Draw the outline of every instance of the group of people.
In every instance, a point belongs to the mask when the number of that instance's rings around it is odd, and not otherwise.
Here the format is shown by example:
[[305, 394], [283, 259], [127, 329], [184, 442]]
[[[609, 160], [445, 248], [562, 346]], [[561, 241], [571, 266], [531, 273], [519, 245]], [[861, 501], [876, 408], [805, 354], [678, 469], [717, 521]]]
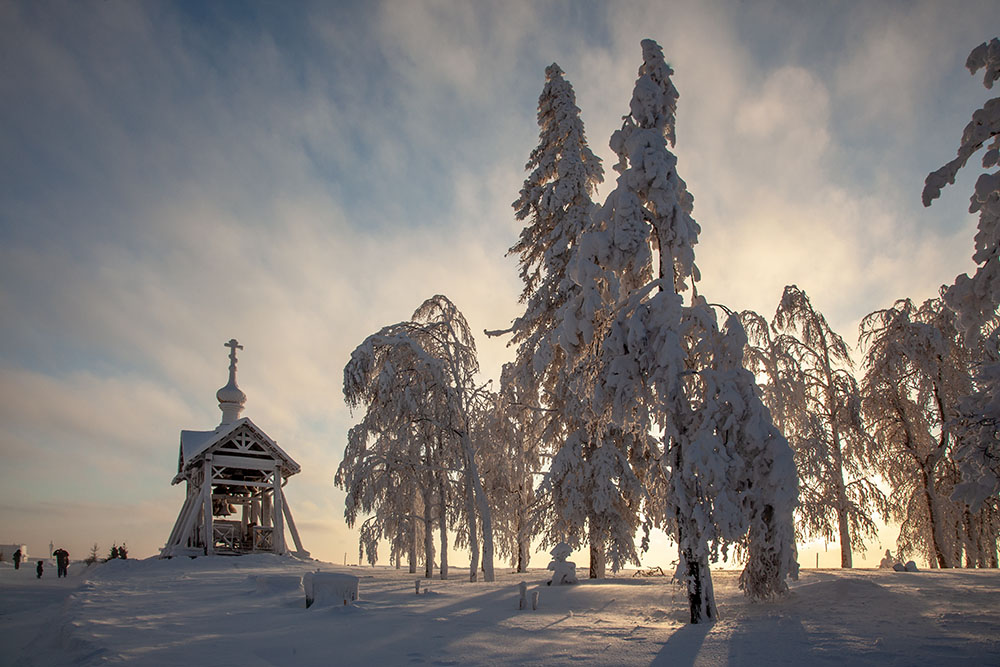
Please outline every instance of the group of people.
[[[57, 568], [57, 577], [68, 577], [69, 553], [64, 549], [60, 548], [54, 551], [52, 555], [56, 558]], [[13, 555], [15, 570], [19, 569], [23, 556], [22, 552], [19, 548]], [[44, 561], [38, 560], [36, 567], [36, 577], [40, 579], [43, 575], [44, 571]]]

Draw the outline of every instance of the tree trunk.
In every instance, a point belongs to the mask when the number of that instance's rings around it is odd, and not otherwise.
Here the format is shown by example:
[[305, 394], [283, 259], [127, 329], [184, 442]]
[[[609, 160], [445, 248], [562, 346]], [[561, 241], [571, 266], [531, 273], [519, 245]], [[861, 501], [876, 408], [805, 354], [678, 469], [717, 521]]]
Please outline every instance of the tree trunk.
[[465, 451], [466, 477], [472, 496], [468, 502], [474, 506], [470, 507], [472, 517], [469, 524], [470, 536], [470, 548], [473, 552], [473, 560], [470, 566], [470, 581], [476, 581], [479, 555], [478, 535], [476, 534], [475, 517], [477, 508], [482, 525], [482, 550], [484, 581], [489, 582], [495, 581], [493, 558], [494, 551], [493, 542], [492, 519], [488, 501], [479, 476], [473, 447], [468, 433], [463, 433], [463, 447]]
[[935, 558], [939, 567], [943, 569], [953, 567], [949, 552], [945, 548], [946, 543], [936, 495], [933, 485], [933, 480], [925, 468], [921, 468], [921, 479], [924, 489], [924, 496], [928, 511], [928, 517], [930, 525], [932, 542]]
[[425, 578], [431, 579], [433, 575], [434, 557], [433, 522], [432, 517], [432, 507], [430, 493], [426, 493], [424, 500], [424, 540], [425, 562]]
[[965, 568], [976, 568], [981, 559], [981, 541], [978, 529], [967, 506], [963, 511], [964, 533], [964, 544], [966, 559]]
[[[717, 615], [709, 568], [706, 560], [695, 557], [695, 548], [703, 538], [691, 524], [690, 516], [683, 516], [680, 503], [675, 503], [676, 510], [677, 542], [680, 556], [679, 561], [686, 580], [688, 595], [691, 623], [712, 622], [716, 619]], [[683, 470], [683, 455], [686, 438], [686, 429], [683, 417], [688, 411], [686, 400], [679, 394], [675, 399], [674, 414], [678, 416], [678, 432], [674, 450], [673, 470], [678, 471]], [[676, 497], [684, 497], [676, 488], [683, 481], [674, 479], [670, 481], [674, 488], [672, 494]], [[691, 512], [695, 509], [691, 507], [687, 510]], [[665, 447], [665, 451], [669, 451], [669, 447]]]
[[977, 541], [977, 567], [982, 568], [997, 568], [998, 564], [997, 559], [998, 552], [997, 547], [997, 533], [989, 517], [988, 511], [985, 507], [972, 518], [976, 527]]
[[470, 582], [476, 582], [478, 579], [479, 555], [479, 534], [474, 493], [474, 491], [467, 464], [465, 479], [466, 513], [466, 518], [470, 556]]
[[833, 371], [830, 359], [829, 350], [825, 335], [821, 333], [820, 337], [823, 353], [823, 371], [826, 379], [825, 394], [825, 410], [829, 416], [832, 442], [832, 457], [835, 498], [840, 540], [842, 561], [842, 568], [853, 568], [852, 549], [849, 520], [849, 506], [844, 479], [843, 456], [837, 422], [837, 402], [834, 390]]
[[403, 532], [402, 523], [397, 525], [397, 533], [395, 543], [395, 554], [394, 552], [395, 569], [401, 569], [401, 565], [403, 545]]
[[522, 484], [519, 497], [520, 503], [518, 508], [517, 523], [517, 557], [516, 572], [521, 573], [526, 572], [530, 557], [530, 524], [528, 515], [528, 507], [530, 504], [530, 491], [525, 492]]
[[848, 510], [849, 506], [843, 474], [843, 459], [838, 435], [835, 428], [833, 434], [833, 477], [840, 546], [841, 546], [842, 568], [849, 569], [853, 567], [852, 550]]
[[491, 513], [488, 506], [484, 507], [485, 503], [485, 495], [480, 488], [481, 497], [480, 506], [482, 514], [483, 548], [483, 558], [482, 562], [484, 577], [484, 581], [489, 582], [495, 581], [494, 567], [493, 562], [494, 551]]
[[592, 513], [588, 519], [589, 525], [589, 553], [590, 557], [589, 574], [589, 578], [594, 579], [600, 579], [605, 578], [606, 566], [606, 545], [605, 532], [598, 527], [598, 522]]
[[417, 520], [418, 522], [414, 507], [414, 511], [410, 518], [410, 532], [409, 536], [410, 540], [409, 551], [409, 574], [416, 574], [417, 564]]
[[448, 552], [447, 513], [444, 477], [442, 473], [439, 477], [439, 509], [438, 513], [440, 544], [440, 580], [448, 580]]
[[703, 622], [714, 622], [717, 617], [717, 610], [715, 606], [714, 594], [709, 567], [706, 560], [696, 558], [692, 549], [688, 548], [682, 554], [686, 567], [688, 594], [691, 624], [697, 624]]
[[[847, 516], [847, 495], [838, 492], [837, 507], [837, 522], [840, 528], [840, 567], [848, 569], [854, 567], [854, 562], [851, 551], [851, 529], [850, 522]], [[844, 483], [843, 479], [839, 480], [841, 489], [842, 490]]]

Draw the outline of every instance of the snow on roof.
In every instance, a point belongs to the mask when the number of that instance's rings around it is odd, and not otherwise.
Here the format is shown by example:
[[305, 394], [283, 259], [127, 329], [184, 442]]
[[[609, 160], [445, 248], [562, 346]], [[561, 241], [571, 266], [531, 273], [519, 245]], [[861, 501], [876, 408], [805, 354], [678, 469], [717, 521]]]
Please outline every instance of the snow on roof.
[[300, 472], [300, 466], [261, 429], [248, 418], [244, 417], [228, 424], [222, 424], [212, 431], [196, 431], [182, 430], [180, 437], [180, 455], [178, 469], [178, 474], [174, 479], [173, 484], [182, 480], [181, 473], [199, 460], [215, 446], [224, 442], [237, 431], [244, 427], [250, 428], [264, 446], [269, 449], [276, 459], [283, 463], [282, 467], [283, 473], [287, 476]]
[[[212, 440], [216, 438], [224, 427], [221, 426], [211, 431], [194, 431], [182, 430], [180, 438], [181, 456], [181, 467], [183, 467], [183, 463], [191, 460], [204, 450]], [[229, 427], [234, 424], [225, 425], [226, 432], [230, 431]]]

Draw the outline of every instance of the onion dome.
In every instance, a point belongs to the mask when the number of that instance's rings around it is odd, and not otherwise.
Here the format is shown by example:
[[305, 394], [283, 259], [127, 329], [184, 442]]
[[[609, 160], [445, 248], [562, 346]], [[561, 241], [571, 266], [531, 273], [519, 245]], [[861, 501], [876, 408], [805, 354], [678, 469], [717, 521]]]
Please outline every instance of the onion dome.
[[221, 425], [228, 424], [238, 420], [246, 402], [248, 396], [237, 386], [236, 375], [237, 361], [236, 350], [244, 347], [238, 343], [236, 339], [232, 339], [223, 346], [230, 348], [229, 379], [227, 385], [219, 389], [216, 395], [222, 415]]

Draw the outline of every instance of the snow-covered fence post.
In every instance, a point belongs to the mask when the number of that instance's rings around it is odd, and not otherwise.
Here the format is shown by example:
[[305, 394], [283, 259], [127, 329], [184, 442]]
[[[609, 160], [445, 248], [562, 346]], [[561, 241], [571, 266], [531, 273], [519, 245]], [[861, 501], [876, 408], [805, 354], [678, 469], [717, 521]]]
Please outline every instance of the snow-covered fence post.
[[537, 610], [538, 606], [539, 596], [539, 592], [540, 591], [536, 590], [532, 592], [532, 610]]
[[527, 607], [527, 586], [526, 582], [522, 581], [519, 585], [520, 596], [519, 601], [519, 610], [525, 610]]

